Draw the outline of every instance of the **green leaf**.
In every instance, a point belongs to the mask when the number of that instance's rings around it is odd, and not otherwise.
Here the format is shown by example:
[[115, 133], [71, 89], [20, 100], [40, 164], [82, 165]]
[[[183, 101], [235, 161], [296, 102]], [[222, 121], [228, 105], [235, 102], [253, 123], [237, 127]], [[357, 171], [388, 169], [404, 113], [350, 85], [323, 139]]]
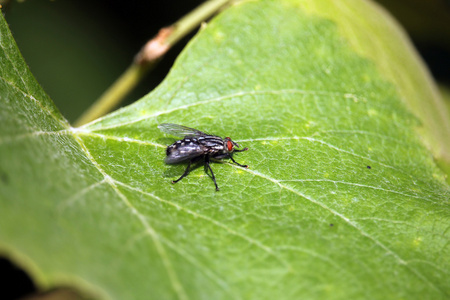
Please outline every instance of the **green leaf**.
[[[30, 272], [41, 286], [73, 285], [101, 297], [120, 299], [443, 299], [449, 298], [449, 187], [423, 140], [437, 156], [450, 137], [445, 126], [433, 133], [427, 115], [434, 116], [432, 123], [448, 124], [448, 119], [439, 112], [440, 102], [433, 85], [402, 34], [383, 12], [363, 1], [284, 1], [249, 1], [234, 6], [223, 12], [198, 34], [180, 56], [166, 80], [154, 91], [136, 103], [78, 129], [70, 127], [35, 81], [21, 58], [3, 19], [0, 24], [0, 204], [0, 248]], [[223, 136], [229, 136], [250, 150], [233, 156], [237, 161], [251, 166], [245, 170], [226, 161], [212, 164], [221, 191], [216, 192], [212, 181], [201, 166], [174, 186], [169, 182], [182, 174], [185, 167], [164, 165], [165, 146], [176, 140], [158, 131], [157, 125], [164, 122], [178, 123]]]

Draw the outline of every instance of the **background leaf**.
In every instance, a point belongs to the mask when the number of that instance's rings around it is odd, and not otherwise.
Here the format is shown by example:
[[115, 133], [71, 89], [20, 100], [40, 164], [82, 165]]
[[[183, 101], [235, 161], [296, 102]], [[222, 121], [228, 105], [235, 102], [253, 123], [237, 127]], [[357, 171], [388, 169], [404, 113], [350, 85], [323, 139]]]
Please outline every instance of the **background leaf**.
[[[391, 22], [384, 14], [366, 2], [356, 1], [334, 7], [331, 1], [286, 1], [248, 1], [228, 9], [207, 26], [190, 44], [179, 58], [166, 80], [153, 92], [136, 103], [79, 129], [71, 128], [35, 82], [22, 60], [2, 18], [0, 40], [0, 106], [1, 129], [0, 144], [1, 189], [0, 234], [1, 248], [27, 268], [41, 285], [71, 284], [105, 297], [130, 299], [247, 299], [300, 298], [331, 299], [370, 298], [377, 299], [396, 298], [445, 299], [449, 294], [448, 206], [449, 188], [421, 139], [438, 148], [447, 141], [429, 136], [427, 120], [409, 100], [416, 89], [421, 101], [432, 100], [429, 111], [437, 112], [440, 104], [431, 84], [400, 33], [392, 30]], [[169, 182], [183, 173], [184, 166], [164, 166], [164, 147], [175, 140], [159, 132], [156, 125], [164, 122], [179, 123], [224, 136], [230, 136], [251, 150], [235, 155], [235, 159], [250, 166], [248, 171], [225, 162], [212, 165], [221, 191], [215, 192], [213, 183], [200, 166], [175, 186]], [[405, 58], [399, 62], [389, 49], [393, 46]], [[350, 26], [363, 20], [369, 24], [389, 24], [385, 26]], [[384, 51], [383, 56], [372, 49], [375, 40]], [[435, 136], [448, 137], [444, 126]], [[397, 80], [390, 70], [395, 70], [404, 77]], [[436, 120], [449, 121], [438, 114]]]

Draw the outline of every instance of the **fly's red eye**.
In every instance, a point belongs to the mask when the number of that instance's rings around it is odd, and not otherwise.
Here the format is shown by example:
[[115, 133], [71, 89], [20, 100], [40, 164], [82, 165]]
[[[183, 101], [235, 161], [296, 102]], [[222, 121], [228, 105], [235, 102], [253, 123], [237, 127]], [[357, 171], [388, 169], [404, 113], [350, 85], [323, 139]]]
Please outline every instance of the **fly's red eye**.
[[228, 139], [227, 144], [228, 151], [232, 151], [233, 147], [233, 145], [231, 141], [229, 140]]

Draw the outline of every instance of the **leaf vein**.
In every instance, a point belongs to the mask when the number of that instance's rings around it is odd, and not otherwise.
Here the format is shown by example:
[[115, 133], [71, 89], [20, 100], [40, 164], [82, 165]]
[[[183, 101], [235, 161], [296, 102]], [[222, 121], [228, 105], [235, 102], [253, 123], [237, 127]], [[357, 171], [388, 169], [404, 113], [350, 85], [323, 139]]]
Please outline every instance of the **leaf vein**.
[[402, 172], [401, 171], [392, 166], [385, 164], [365, 156], [358, 154], [354, 152], [343, 149], [340, 148], [336, 146], [321, 140], [309, 137], [301, 137], [296, 136], [292, 137], [275, 137], [255, 138], [249, 139], [239, 140], [239, 142], [255, 142], [272, 141], [295, 140], [307, 140], [312, 142], [316, 142], [327, 146], [335, 150], [360, 158], [373, 162], [385, 167], [393, 169], [397, 171]]
[[20, 92], [26, 97], [33, 101], [44, 111], [51, 117], [55, 120], [62, 126], [65, 128], [69, 128], [69, 126], [67, 122], [65, 122], [59, 118], [51, 111], [38, 100], [28, 93], [28, 91], [24, 91], [13, 83], [0, 76], [0, 79], [15, 89]]
[[35, 131], [22, 134], [9, 137], [2, 137], [4, 138], [0, 140], [0, 145], [4, 144], [17, 142], [22, 140], [23, 139], [40, 136], [49, 135], [63, 135], [68, 134], [66, 135], [73, 133], [69, 130], [64, 129], [66, 130], [52, 131]]
[[[183, 105], [166, 110], [143, 116], [139, 118], [136, 118], [127, 122], [118, 123], [107, 126], [102, 127], [94, 130], [101, 130], [115, 128], [136, 123], [145, 120], [174, 112], [196, 106], [232, 99], [236, 97], [264, 95], [272, 95], [293, 94], [314, 95], [337, 96], [342, 96], [346, 99], [350, 99], [355, 96], [352, 94], [339, 92], [325, 91], [321, 91], [293, 89], [283, 89], [285, 90], [262, 91], [246, 91], [240, 92], [233, 94], [209, 99]], [[80, 127], [81, 128], [86, 128], [95, 124], [105, 119], [104, 118], [100, 118]], [[114, 114], [108, 115], [113, 117]]]
[[361, 187], [373, 189], [400, 195], [407, 197], [409, 197], [419, 199], [430, 202], [434, 204], [439, 204], [441, 203], [434, 202], [429, 199], [422, 197], [414, 195], [406, 194], [398, 191], [386, 189], [379, 187], [378, 187], [362, 184], [350, 182], [332, 180], [328, 179], [290, 179], [288, 180], [278, 180], [281, 182], [328, 182], [338, 184], [342, 184], [349, 185], [357, 187]]
[[63, 210], [72, 205], [84, 195], [99, 186], [108, 181], [104, 177], [103, 179], [92, 184], [74, 194], [63, 202], [59, 204], [59, 210]]
[[163, 148], [167, 148], [167, 146], [153, 142], [140, 140], [126, 137], [119, 137], [108, 135], [100, 134], [95, 132], [87, 131], [85, 130], [72, 128], [73, 132], [76, 134], [87, 136], [98, 137], [104, 139], [114, 140], [120, 142], [136, 143], [139, 144], [149, 146], [154, 146]]

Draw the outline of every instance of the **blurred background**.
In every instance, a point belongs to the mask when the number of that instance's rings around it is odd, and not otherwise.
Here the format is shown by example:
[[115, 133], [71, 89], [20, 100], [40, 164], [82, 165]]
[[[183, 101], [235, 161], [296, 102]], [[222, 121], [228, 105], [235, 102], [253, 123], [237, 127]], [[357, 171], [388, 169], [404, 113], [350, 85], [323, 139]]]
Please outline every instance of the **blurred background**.
[[[135, 54], [139, 51], [146, 41], [156, 35], [160, 28], [171, 24], [203, 2], [199, 0], [176, 0], [156, 1], [134, 0], [123, 1], [115, 0], [78, 1], [56, 0], [0, 0], [2, 10], [21, 52], [34, 75], [53, 100], [62, 113], [70, 122], [74, 122], [118, 77], [131, 63]], [[378, 2], [388, 10], [404, 27], [441, 88], [450, 116], [450, 0], [379, 0]], [[5, 258], [0, 257], [0, 299], [17, 299], [36, 291], [35, 285], [24, 273]], [[122, 105], [127, 105], [140, 98], [152, 90], [163, 80], [179, 53], [194, 34], [192, 33], [173, 48], [146, 78], [126, 99]], [[78, 299], [78, 295], [67, 289], [61, 289], [48, 294], [43, 294], [26, 299]]]
[[[158, 1], [132, 0], [125, 1], [109, 0], [83, 1], [51, 0], [0, 0], [3, 7], [2, 11], [22, 54], [35, 77], [66, 118], [72, 123], [119, 77], [131, 63], [135, 55], [146, 42], [157, 34], [160, 28], [170, 25], [203, 2], [203, 0], [180, 0]], [[156, 87], [164, 78], [177, 56], [195, 32], [194, 32], [173, 48], [128, 98], [122, 105], [126, 105], [140, 98]]]
[[[3, 12], [22, 53], [32, 72], [66, 118], [73, 123], [90, 104], [97, 99], [130, 64], [134, 56], [148, 39], [152, 38], [160, 28], [171, 24], [203, 2], [202, 0], [176, 0], [156, 1], [134, 0], [123, 1], [115, 0], [78, 1], [56, 0], [0, 0]], [[416, 47], [428, 65], [437, 81], [444, 86], [450, 87], [450, 0], [381, 0], [377, 1], [393, 14], [409, 33]], [[158, 65], [126, 100], [123, 105], [129, 104], [151, 91], [165, 76], [179, 53], [193, 34], [174, 47]]]

